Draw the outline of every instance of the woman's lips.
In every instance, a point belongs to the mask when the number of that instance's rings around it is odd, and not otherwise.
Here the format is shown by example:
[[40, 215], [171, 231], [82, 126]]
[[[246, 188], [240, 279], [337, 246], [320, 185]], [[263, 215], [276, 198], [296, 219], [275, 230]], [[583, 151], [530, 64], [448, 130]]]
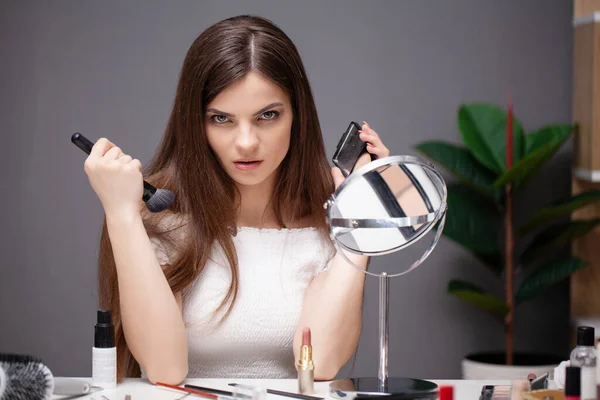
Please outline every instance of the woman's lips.
[[241, 170], [248, 171], [253, 170], [257, 168], [262, 164], [262, 160], [260, 161], [238, 161], [234, 162], [234, 163], [236, 167], [237, 168]]

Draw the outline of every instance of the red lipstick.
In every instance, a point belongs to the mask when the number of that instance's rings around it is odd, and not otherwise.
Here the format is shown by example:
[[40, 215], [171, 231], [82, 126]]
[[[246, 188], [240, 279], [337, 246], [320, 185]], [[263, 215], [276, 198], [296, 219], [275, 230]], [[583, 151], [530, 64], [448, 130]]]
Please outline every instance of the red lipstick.
[[301, 394], [312, 394], [314, 391], [314, 367], [312, 357], [311, 332], [310, 328], [304, 328], [302, 336], [302, 343], [299, 360], [297, 368], [298, 372], [298, 389]]

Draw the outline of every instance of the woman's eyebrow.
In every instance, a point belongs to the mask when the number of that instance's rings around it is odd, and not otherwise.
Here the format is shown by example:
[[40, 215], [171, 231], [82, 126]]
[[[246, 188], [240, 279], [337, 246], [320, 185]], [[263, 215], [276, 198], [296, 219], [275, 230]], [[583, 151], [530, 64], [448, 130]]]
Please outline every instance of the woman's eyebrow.
[[[279, 102], [274, 102], [261, 109], [253, 114], [253, 116], [259, 115], [260, 114], [274, 107], [279, 106], [283, 106], [283, 103]], [[232, 117], [235, 115], [213, 108], [208, 108], [207, 107], [206, 112], [210, 112], [228, 117]]]
[[266, 111], [274, 107], [279, 106], [283, 106], [283, 103], [279, 102], [275, 102], [270, 104], [253, 114], [253, 116], [255, 116], [261, 114]]

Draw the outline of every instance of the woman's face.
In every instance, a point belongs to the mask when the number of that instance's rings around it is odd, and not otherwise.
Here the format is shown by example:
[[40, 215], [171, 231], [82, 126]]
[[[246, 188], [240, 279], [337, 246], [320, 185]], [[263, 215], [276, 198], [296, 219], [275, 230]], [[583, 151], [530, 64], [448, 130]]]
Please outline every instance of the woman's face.
[[205, 125], [209, 144], [227, 173], [238, 185], [247, 186], [262, 184], [273, 184], [276, 171], [289, 150], [293, 114], [290, 99], [279, 86], [256, 72], [252, 72], [223, 91], [207, 106]]

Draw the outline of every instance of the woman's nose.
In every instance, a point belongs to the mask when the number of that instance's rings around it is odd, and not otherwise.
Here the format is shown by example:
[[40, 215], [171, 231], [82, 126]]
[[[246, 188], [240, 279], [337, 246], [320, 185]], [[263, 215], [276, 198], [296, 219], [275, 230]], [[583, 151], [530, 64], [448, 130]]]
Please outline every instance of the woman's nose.
[[258, 145], [259, 141], [255, 131], [253, 129], [249, 124], [242, 124], [237, 134], [235, 143], [239, 150], [246, 152], [250, 151], [255, 150]]

